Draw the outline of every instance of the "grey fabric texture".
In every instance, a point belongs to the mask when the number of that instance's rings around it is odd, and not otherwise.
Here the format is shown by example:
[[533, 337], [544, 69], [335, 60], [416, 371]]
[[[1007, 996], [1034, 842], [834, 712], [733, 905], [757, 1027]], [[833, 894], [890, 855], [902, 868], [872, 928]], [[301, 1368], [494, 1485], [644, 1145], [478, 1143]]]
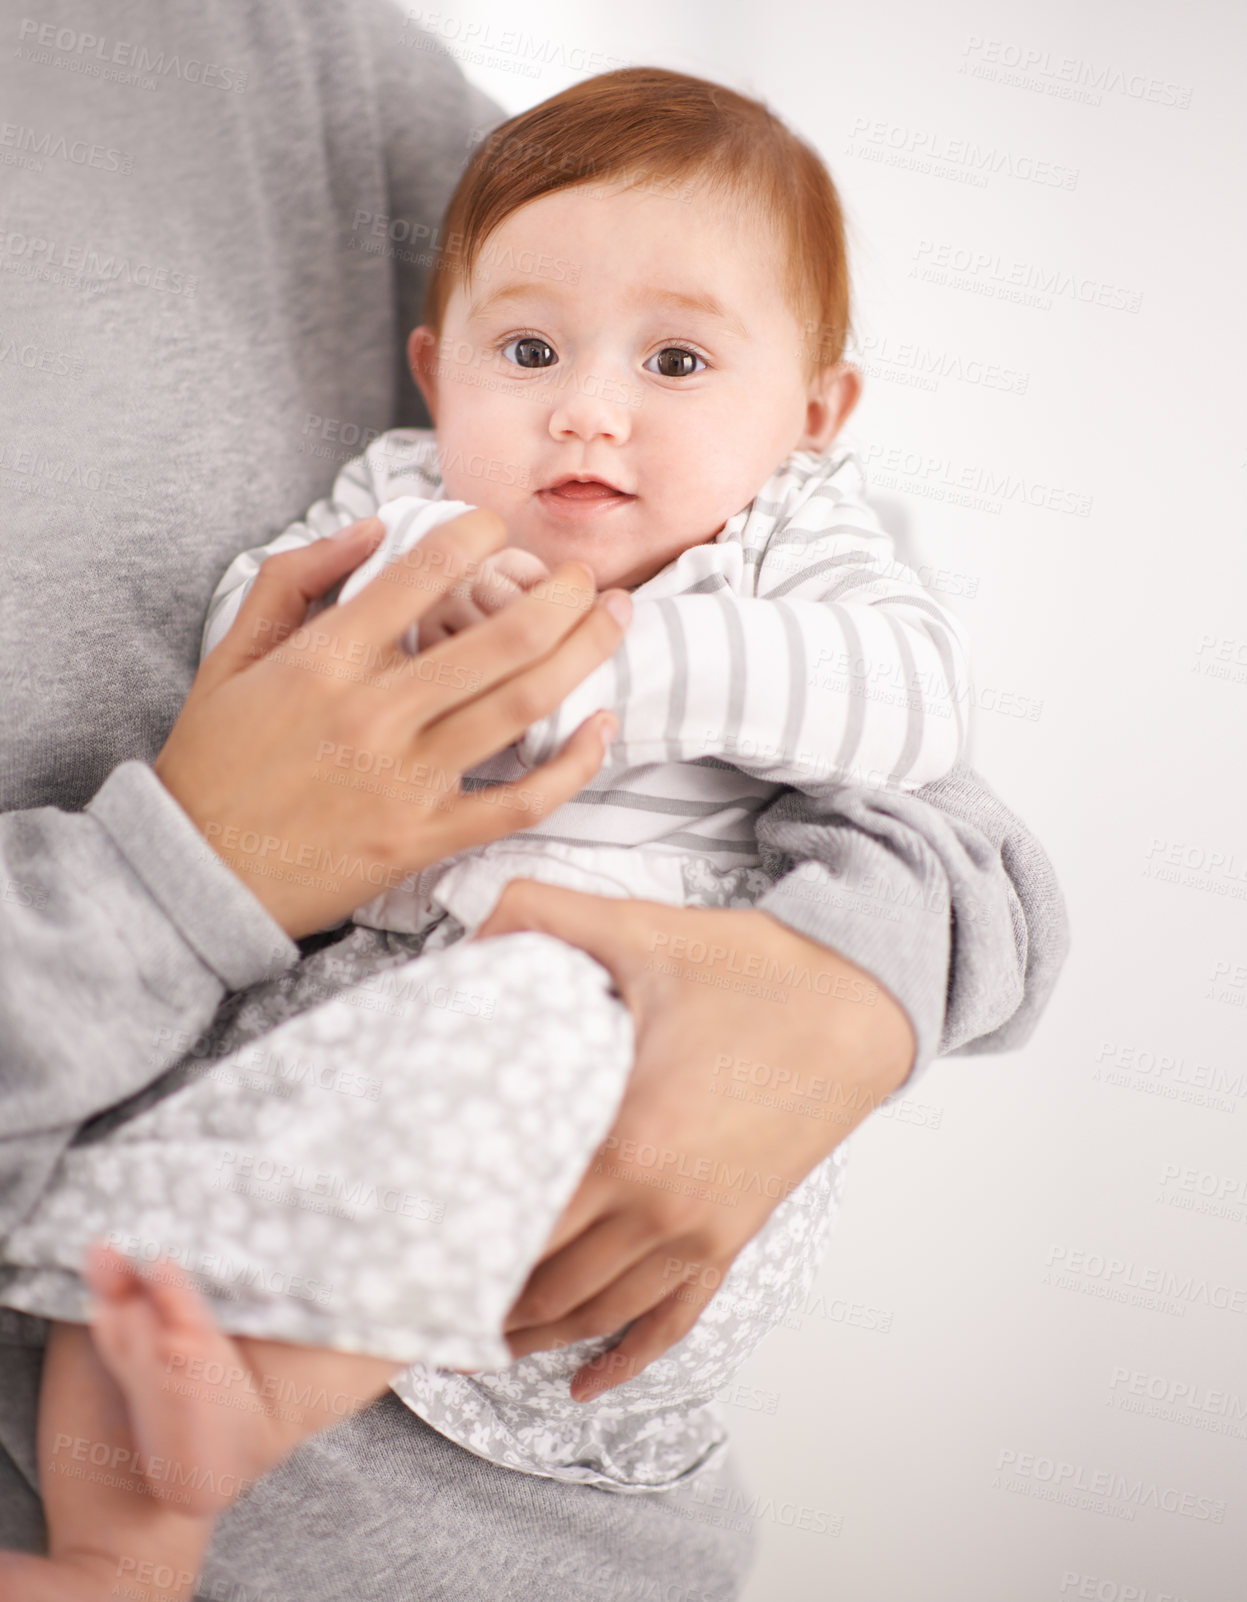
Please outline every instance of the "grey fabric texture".
[[[597, 1602], [608, 1598], [661, 1597], [667, 1602], [732, 1602], [740, 1593], [762, 1523], [810, 1521], [810, 1509], [756, 1495], [742, 1482], [730, 1458], [691, 1484], [657, 1496], [622, 1497], [594, 1488], [519, 1474], [468, 1453], [430, 1428], [391, 1394], [345, 1423], [306, 1442], [220, 1519], [199, 1583], [195, 1602], [341, 1602], [345, 1597], [412, 1602]], [[0, 1415], [21, 1417], [20, 1463], [0, 1453], [0, 1546], [41, 1552], [46, 1538], [39, 1504], [27, 1475], [33, 1467], [33, 1395], [42, 1352], [0, 1347]]]
[[[184, 816], [152, 778], [114, 768], [155, 758], [192, 682], [206, 603], [230, 559], [296, 519], [373, 432], [425, 421], [402, 369], [402, 338], [417, 319], [437, 221], [471, 143], [499, 114], [388, 0], [167, 0], [62, 0], [49, 43], [25, 36], [0, 62], [7, 141], [0, 218], [0, 326], [32, 359], [0, 365], [0, 728], [0, 1231], [22, 1217], [77, 1125], [162, 1074], [210, 1022], [225, 993], [293, 965], [297, 952], [192, 837]], [[1042, 849], [970, 772], [909, 798], [838, 797], [834, 807], [780, 798], [759, 831], [796, 875], [772, 890], [767, 907], [879, 975], [916, 1022], [920, 1064], [939, 1049], [1006, 1050], [1026, 1040], [1049, 995], [1065, 944], [1063, 909]], [[634, 1566], [647, 1562], [643, 1502], [507, 1474], [430, 1435], [396, 1401], [348, 1426], [359, 1466], [374, 1460], [447, 1519], [415, 1518], [382, 1488], [365, 1512], [346, 1482], [317, 1481], [301, 1466], [328, 1448], [308, 1446], [221, 1525], [218, 1553], [238, 1530], [239, 1574], [322, 1570], [329, 1589], [296, 1586], [294, 1595], [426, 1595], [402, 1577], [352, 1582], [381, 1553], [442, 1544], [455, 1568], [537, 1551], [555, 1529], [560, 1550], [629, 1552]], [[0, 1438], [18, 1462], [29, 1462], [33, 1361], [1, 1362]], [[57, 30], [148, 57], [156, 89], [77, 69]], [[655, 1546], [697, 1570], [712, 1526], [668, 1518], [676, 1533]], [[291, 1513], [292, 1486], [312, 1496], [316, 1539]], [[375, 1432], [381, 1414], [410, 1434], [409, 1457]], [[465, 1578], [458, 1594], [430, 1579], [427, 1595], [509, 1594]], [[191, 76], [191, 59], [219, 70]]]
[[911, 795], [852, 789], [826, 800], [789, 792], [772, 803], [758, 823], [764, 866], [781, 878], [758, 905], [781, 921], [845, 955], [876, 978], [905, 1008], [917, 1034], [917, 1059], [904, 1088], [911, 1089], [935, 1056], [1017, 1050], [1030, 1039], [1054, 988], [1070, 947], [1065, 903], [1051, 862], [1025, 825], [973, 770], [963, 768]]

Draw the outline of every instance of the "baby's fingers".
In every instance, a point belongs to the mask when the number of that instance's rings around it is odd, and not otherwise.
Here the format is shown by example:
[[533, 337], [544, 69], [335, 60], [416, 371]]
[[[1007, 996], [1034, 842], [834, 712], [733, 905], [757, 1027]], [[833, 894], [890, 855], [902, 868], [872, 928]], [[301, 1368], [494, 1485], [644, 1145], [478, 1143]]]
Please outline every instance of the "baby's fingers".
[[587, 719], [566, 742], [558, 756], [527, 773], [522, 783], [496, 785], [454, 800], [453, 810], [448, 810], [447, 823], [439, 851], [446, 857], [470, 845], [498, 839], [543, 820], [583, 788], [599, 769], [618, 728], [618, 720], [608, 712]]
[[486, 560], [476, 578], [473, 587], [473, 598], [484, 613], [490, 616], [550, 575], [547, 565], [533, 554], [515, 547], [506, 547]]
[[490, 617], [525, 594], [525, 588], [504, 573], [491, 573], [477, 579], [473, 586], [472, 599], [482, 615]]
[[418, 649], [422, 651], [484, 620], [485, 613], [472, 597], [451, 592], [442, 597], [430, 613], [416, 624]]

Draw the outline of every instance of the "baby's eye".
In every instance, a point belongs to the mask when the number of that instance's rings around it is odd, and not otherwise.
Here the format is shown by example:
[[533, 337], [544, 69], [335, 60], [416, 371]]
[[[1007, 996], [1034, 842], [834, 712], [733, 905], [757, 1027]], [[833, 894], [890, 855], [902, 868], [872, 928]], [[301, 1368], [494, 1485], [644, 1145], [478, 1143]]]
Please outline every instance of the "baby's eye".
[[509, 342], [503, 347], [502, 354], [518, 366], [531, 369], [547, 367], [555, 364], [558, 359], [551, 346], [543, 339], [537, 336], [522, 336]]
[[[644, 365], [647, 369], [668, 377], [680, 377], [689, 376], [706, 367], [704, 360], [689, 349], [679, 347], [665, 347], [648, 360]], [[655, 368], [652, 363], [658, 364]]]

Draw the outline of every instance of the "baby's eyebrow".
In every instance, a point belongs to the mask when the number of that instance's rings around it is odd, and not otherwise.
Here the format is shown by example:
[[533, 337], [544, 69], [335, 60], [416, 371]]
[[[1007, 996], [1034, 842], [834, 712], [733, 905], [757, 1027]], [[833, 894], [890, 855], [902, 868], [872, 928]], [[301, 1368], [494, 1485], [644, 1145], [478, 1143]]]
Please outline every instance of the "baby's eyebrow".
[[468, 309], [468, 318], [476, 318], [501, 303], [534, 295], [546, 298], [544, 291], [526, 281], [520, 280], [496, 289], [481, 299], [471, 302]]
[[647, 286], [638, 290], [634, 298], [638, 300], [656, 302], [681, 310], [700, 312], [725, 323], [730, 330], [742, 338], [748, 338], [748, 332], [741, 320], [714, 296], [706, 292], [690, 294], [659, 287]]
[[[659, 304], [673, 309], [701, 313], [722, 322], [727, 329], [741, 338], [748, 338], [748, 332], [741, 320], [716, 297], [706, 292], [687, 293], [659, 286], [637, 286], [629, 298], [639, 304]], [[553, 285], [537, 285], [528, 280], [517, 280], [493, 290], [468, 306], [468, 317], [474, 319], [506, 302], [527, 299], [553, 300], [559, 298]]]

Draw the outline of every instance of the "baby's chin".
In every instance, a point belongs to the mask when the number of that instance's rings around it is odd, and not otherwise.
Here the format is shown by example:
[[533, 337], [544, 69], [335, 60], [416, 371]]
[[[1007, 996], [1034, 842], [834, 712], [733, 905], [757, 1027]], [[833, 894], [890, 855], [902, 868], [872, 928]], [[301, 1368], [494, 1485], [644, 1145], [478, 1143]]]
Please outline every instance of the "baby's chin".
[[600, 593], [610, 589], [634, 590], [668, 566], [668, 559], [625, 565], [606, 554], [578, 550], [565, 552], [555, 560], [543, 558], [551, 571], [562, 562], [576, 561], [589, 568], [593, 575], [596, 589]]
[[668, 557], [649, 557], [626, 552], [612, 542], [605, 530], [600, 538], [584, 533], [569, 537], [544, 537], [524, 528], [517, 519], [509, 526], [508, 543], [539, 558], [552, 573], [565, 562], [574, 561], [590, 569], [599, 592], [611, 588], [634, 588], [659, 572], [667, 563]]
[[603, 519], [572, 528], [553, 527], [547, 517], [525, 515], [526, 508], [498, 509], [508, 528], [508, 543], [539, 557], [552, 572], [568, 560], [584, 564], [592, 572], [599, 592], [609, 588], [635, 589], [651, 579], [692, 546], [713, 542], [726, 524], [726, 519], [720, 518], [712, 532], [673, 543], [671, 532], [665, 530], [661, 548], [649, 549], [652, 539], [640, 525], [635, 506], [620, 513], [608, 512]]

